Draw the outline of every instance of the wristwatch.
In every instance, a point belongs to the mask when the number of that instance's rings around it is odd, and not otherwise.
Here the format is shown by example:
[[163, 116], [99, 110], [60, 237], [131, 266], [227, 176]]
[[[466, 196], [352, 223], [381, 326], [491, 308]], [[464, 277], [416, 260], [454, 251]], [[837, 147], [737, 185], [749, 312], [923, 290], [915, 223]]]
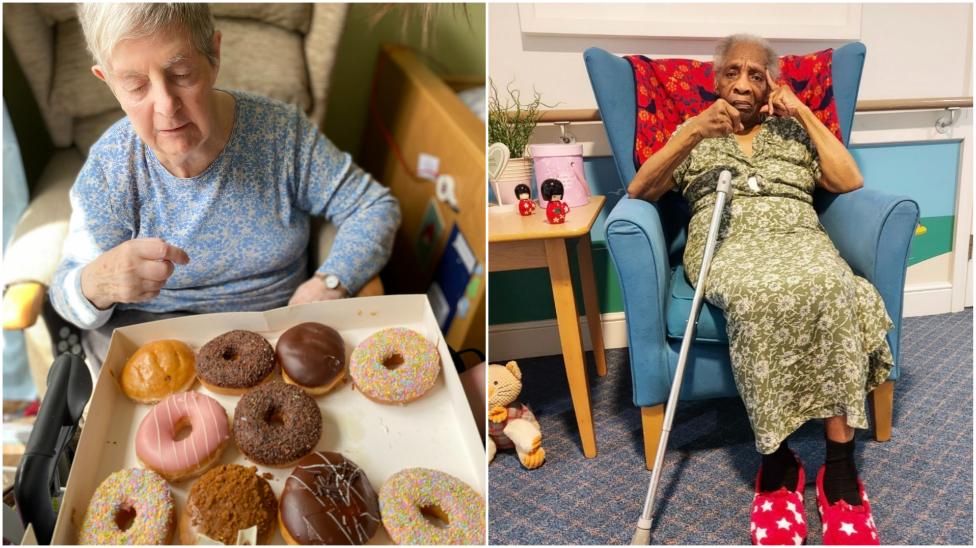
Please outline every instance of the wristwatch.
[[331, 274], [326, 274], [323, 279], [325, 284], [328, 289], [337, 289], [341, 284], [341, 283], [337, 275]]

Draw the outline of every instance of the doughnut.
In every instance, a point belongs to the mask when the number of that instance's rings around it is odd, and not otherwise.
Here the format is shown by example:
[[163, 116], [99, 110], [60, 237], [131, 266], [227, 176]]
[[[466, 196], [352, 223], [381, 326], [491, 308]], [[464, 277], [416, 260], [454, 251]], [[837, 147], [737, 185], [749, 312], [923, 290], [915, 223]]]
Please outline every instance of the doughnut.
[[282, 376], [285, 382], [297, 385], [313, 396], [325, 394], [345, 378], [345, 345], [341, 335], [331, 327], [316, 322], [306, 322], [290, 328], [279, 337], [275, 347], [276, 357], [282, 368]]
[[234, 330], [212, 339], [200, 349], [197, 364], [197, 374], [201, 382], [208, 390], [225, 395], [238, 395], [270, 378], [275, 366], [274, 351], [270, 343], [257, 333], [241, 330]]
[[[383, 524], [391, 539], [398, 544], [444, 545], [453, 544], [485, 544], [485, 506], [482, 497], [464, 482], [444, 472], [422, 468], [409, 468], [396, 473], [385, 482], [380, 491], [379, 500]], [[433, 516], [442, 523], [437, 525], [428, 516]]]
[[278, 519], [282, 535], [289, 544], [361, 545], [370, 540], [378, 529], [381, 521], [377, 496], [364, 471], [358, 466], [338, 453], [326, 452], [313, 452], [302, 459], [286, 481], [280, 499]]
[[278, 467], [290, 466], [313, 450], [321, 435], [322, 421], [321, 412], [315, 401], [299, 387], [279, 381], [266, 383], [249, 391], [238, 401], [234, 414], [234, 437], [238, 448], [250, 461], [267, 466]]
[[407, 403], [421, 397], [433, 387], [440, 371], [440, 363], [437, 348], [422, 335], [407, 328], [389, 328], [374, 333], [356, 347], [351, 356], [349, 370], [356, 387], [367, 397], [380, 403]]
[[[144, 466], [157, 472], [169, 481], [174, 482], [201, 473], [219, 458], [230, 436], [227, 414], [223, 406], [209, 396], [196, 392], [184, 392], [169, 396], [151, 409], [141, 422], [135, 438], [135, 447], [137, 456]], [[175, 442], [174, 436], [188, 425], [192, 430], [186, 438]]]
[[176, 524], [176, 509], [173, 493], [164, 479], [153, 471], [136, 468], [115, 471], [98, 486], [85, 512], [79, 534], [79, 543], [87, 545], [158, 545], [169, 544]]
[[183, 342], [176, 340], [158, 340], [142, 346], [127, 360], [120, 374], [120, 387], [127, 397], [139, 403], [153, 404], [171, 394], [188, 390], [194, 383], [196, 376], [195, 359], [193, 351]]
[[257, 474], [257, 468], [232, 464], [224, 464], [211, 469], [193, 483], [179, 522], [181, 544], [199, 544], [199, 534], [227, 545], [234, 544], [240, 531], [257, 525], [257, 544], [268, 544], [274, 531], [278, 502], [268, 481]]

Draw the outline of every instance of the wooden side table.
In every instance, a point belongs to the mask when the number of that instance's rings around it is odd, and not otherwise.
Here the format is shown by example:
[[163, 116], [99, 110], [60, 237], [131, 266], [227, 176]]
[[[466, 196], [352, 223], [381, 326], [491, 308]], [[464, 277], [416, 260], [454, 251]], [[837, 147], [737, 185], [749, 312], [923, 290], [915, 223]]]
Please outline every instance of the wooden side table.
[[532, 215], [523, 217], [510, 206], [496, 212], [489, 208], [489, 272], [537, 268], [549, 268], [561, 346], [572, 400], [580, 432], [584, 455], [592, 459], [597, 453], [578, 312], [573, 289], [566, 245], [569, 240], [576, 239], [582, 291], [598, 375], [605, 376], [607, 369], [599, 306], [592, 263], [590, 230], [605, 201], [605, 196], [592, 196], [587, 205], [571, 209], [564, 224], [552, 225], [547, 223], [545, 211], [540, 208]]

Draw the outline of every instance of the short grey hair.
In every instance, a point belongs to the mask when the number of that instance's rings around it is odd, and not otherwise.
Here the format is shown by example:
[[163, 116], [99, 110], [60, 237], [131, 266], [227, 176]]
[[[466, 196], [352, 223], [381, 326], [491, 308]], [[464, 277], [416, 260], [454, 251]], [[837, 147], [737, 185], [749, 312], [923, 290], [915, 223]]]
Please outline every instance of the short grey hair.
[[764, 50], [766, 57], [766, 67], [774, 79], [778, 78], [779, 74], [779, 56], [768, 41], [764, 38], [750, 34], [735, 34], [722, 39], [718, 44], [715, 50], [713, 62], [713, 67], [717, 78], [726, 61], [727, 56], [729, 52], [735, 45], [742, 44], [749, 44], [757, 46]]
[[96, 64], [108, 68], [107, 63], [116, 45], [123, 40], [143, 38], [168, 30], [176, 30], [185, 34], [192, 45], [207, 58], [211, 65], [217, 67], [218, 61], [213, 45], [214, 23], [208, 3], [106, 3], [86, 2], [78, 4], [78, 15], [85, 37], [88, 48]]

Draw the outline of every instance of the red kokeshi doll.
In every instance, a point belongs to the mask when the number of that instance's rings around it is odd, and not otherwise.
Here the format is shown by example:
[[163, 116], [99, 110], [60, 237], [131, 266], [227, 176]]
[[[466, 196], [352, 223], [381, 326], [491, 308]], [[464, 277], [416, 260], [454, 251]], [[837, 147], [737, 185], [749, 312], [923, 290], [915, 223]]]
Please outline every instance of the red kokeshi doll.
[[546, 210], [547, 219], [550, 224], [560, 224], [565, 222], [565, 218], [570, 210], [569, 205], [562, 201], [564, 190], [562, 183], [556, 179], [546, 179], [541, 186], [541, 192], [543, 197], [548, 203]]
[[527, 184], [520, 184], [516, 186], [515, 191], [516, 196], [519, 200], [518, 204], [518, 208], [520, 215], [525, 216], [531, 215], [536, 210], [536, 204], [530, 197], [531, 191]]

